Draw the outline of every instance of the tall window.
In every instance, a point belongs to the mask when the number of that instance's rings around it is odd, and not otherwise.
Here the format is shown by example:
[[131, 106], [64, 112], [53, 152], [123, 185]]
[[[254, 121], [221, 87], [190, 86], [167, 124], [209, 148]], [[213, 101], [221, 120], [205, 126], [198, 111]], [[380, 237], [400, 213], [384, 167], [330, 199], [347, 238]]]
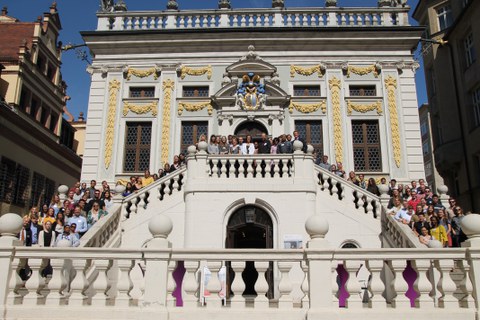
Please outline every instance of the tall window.
[[304, 138], [306, 143], [313, 145], [314, 149], [318, 156], [323, 156], [323, 138], [322, 121], [295, 121], [295, 128], [299, 133], [300, 137]]
[[199, 122], [187, 121], [182, 122], [181, 143], [181, 152], [186, 154], [187, 149], [190, 145], [194, 145], [198, 143], [199, 139], [202, 134], [206, 136], [208, 142], [208, 122], [204, 121]]
[[468, 67], [472, 65], [476, 60], [476, 53], [473, 38], [473, 34], [471, 31], [466, 37], [464, 40], [464, 48], [465, 52], [466, 66]]
[[29, 181], [29, 169], [3, 156], [0, 163], [0, 201], [21, 206], [24, 206], [27, 198], [27, 194], [26, 192]]
[[349, 89], [350, 96], [375, 96], [377, 95], [376, 90], [376, 86], [374, 85], [351, 85], [350, 84]]
[[440, 31], [446, 29], [451, 26], [452, 22], [453, 24], [453, 19], [451, 7], [450, 5], [446, 5], [437, 9], [437, 15], [439, 23], [439, 29]]
[[36, 172], [33, 173], [33, 174], [31, 190], [30, 199], [30, 207], [36, 206], [40, 206], [44, 204], [45, 182], [45, 176], [42, 175]]
[[321, 94], [320, 86], [318, 85], [295, 85], [293, 89], [294, 93], [294, 96], [320, 96]]
[[364, 172], [381, 172], [382, 170], [381, 152], [380, 143], [379, 126], [377, 120], [370, 120], [366, 121], [352, 121], [352, 130], [353, 150], [355, 171]]
[[473, 119], [475, 127], [476, 127], [480, 126], [480, 88], [478, 88], [473, 92], [472, 96], [473, 100]]
[[125, 148], [124, 165], [124, 172], [141, 172], [149, 169], [150, 159], [152, 126], [151, 122], [127, 122], [126, 125]]

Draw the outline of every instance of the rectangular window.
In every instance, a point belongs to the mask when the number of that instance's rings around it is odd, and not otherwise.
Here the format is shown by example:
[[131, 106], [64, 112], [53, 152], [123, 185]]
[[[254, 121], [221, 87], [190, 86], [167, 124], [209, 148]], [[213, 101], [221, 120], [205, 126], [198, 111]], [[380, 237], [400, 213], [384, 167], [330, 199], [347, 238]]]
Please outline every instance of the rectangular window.
[[150, 161], [151, 144], [152, 126], [152, 122], [127, 122], [126, 125], [125, 144], [124, 167], [124, 172], [141, 172], [149, 169]]
[[436, 10], [439, 23], [439, 30], [441, 31], [451, 26], [453, 22], [453, 17], [451, 8], [450, 4], [445, 6], [441, 7]]
[[30, 171], [27, 167], [17, 164], [15, 172], [15, 182], [14, 186], [15, 186], [13, 194], [13, 199], [12, 203], [23, 207], [26, 203], [28, 195], [27, 191], [29, 182], [30, 175]]
[[54, 181], [47, 178], [45, 180], [45, 188], [43, 201], [44, 205], [46, 202], [47, 204], [50, 203], [53, 197], [56, 188], [55, 181]]
[[201, 135], [205, 135], [208, 142], [208, 122], [206, 121], [197, 122], [189, 121], [182, 122], [181, 139], [181, 152], [186, 154], [188, 146], [197, 144]]
[[376, 90], [376, 86], [374, 85], [351, 85], [350, 84], [349, 89], [350, 96], [375, 96], [377, 95]]
[[129, 93], [129, 97], [132, 98], [154, 98], [155, 96], [155, 87], [130, 87]]
[[467, 68], [473, 64], [476, 60], [476, 53], [474, 44], [473, 39], [473, 34], [471, 31], [464, 40], [464, 45], [466, 64]]
[[50, 111], [47, 107], [43, 106], [41, 112], [41, 114], [40, 121], [42, 125], [46, 126], [47, 120], [48, 120], [49, 112]]
[[58, 119], [58, 115], [54, 113], [51, 113], [51, 115], [49, 129], [52, 133], [57, 133], [55, 132], [57, 125]]
[[28, 89], [27, 90], [24, 86], [21, 93], [19, 105], [20, 109], [26, 112], [27, 108], [28, 105], [30, 104], [31, 94]]
[[480, 126], [480, 88], [479, 88], [475, 90], [472, 95], [473, 103], [473, 116], [474, 126], [476, 127]]
[[382, 170], [381, 149], [380, 144], [379, 125], [377, 120], [368, 120], [364, 121], [352, 121], [352, 128], [353, 150], [355, 171], [362, 172], [381, 172]]
[[293, 87], [294, 95], [295, 96], [321, 96], [321, 92], [320, 87], [319, 85], [296, 85]]
[[422, 122], [421, 125], [421, 136], [423, 136], [427, 135], [428, 131], [428, 127], [426, 122]]
[[322, 121], [295, 121], [295, 128], [299, 133], [300, 137], [304, 138], [307, 144], [311, 144], [314, 148], [317, 157], [323, 156], [323, 138]]
[[48, 66], [47, 75], [48, 79], [52, 82], [54, 83], [55, 82], [56, 74], [56, 67], [52, 66], [54, 65], [49, 64]]
[[33, 173], [33, 174], [31, 190], [30, 195], [30, 207], [36, 206], [38, 207], [47, 202], [44, 201], [45, 191], [45, 176], [42, 175], [36, 172]]
[[30, 108], [30, 115], [35, 119], [36, 119], [38, 111], [40, 104], [37, 98], [33, 97], [32, 98]]
[[207, 86], [184, 86], [183, 89], [183, 97], [208, 97], [209, 95], [209, 87]]
[[24, 206], [27, 198], [27, 191], [29, 180], [29, 169], [3, 156], [0, 165], [0, 201], [21, 206]]
[[424, 155], [428, 155], [430, 152], [430, 145], [429, 141], [425, 141], [422, 146], [423, 152]]

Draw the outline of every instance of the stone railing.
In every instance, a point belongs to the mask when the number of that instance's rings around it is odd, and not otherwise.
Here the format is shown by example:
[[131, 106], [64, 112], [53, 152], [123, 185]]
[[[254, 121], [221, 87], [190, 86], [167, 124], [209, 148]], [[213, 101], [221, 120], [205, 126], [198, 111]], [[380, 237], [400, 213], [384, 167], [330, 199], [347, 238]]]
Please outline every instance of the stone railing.
[[186, 177], [187, 168], [181, 168], [163, 177], [151, 184], [124, 198], [122, 204], [124, 218], [130, 218], [130, 216], [139, 213], [139, 210], [146, 209], [151, 201], [150, 197], [157, 197], [161, 201], [174, 192], [181, 191]]
[[122, 214], [122, 208], [119, 204], [115, 204], [107, 216], [103, 217], [89, 229], [87, 233], [80, 239], [80, 247], [115, 247], [119, 245], [121, 236], [121, 230], [120, 225]]
[[[230, 250], [172, 249], [167, 239], [173, 225], [167, 216], [158, 215], [150, 221], [149, 228], [154, 238], [148, 244], [146, 249], [61, 248], [38, 248], [16, 247], [14, 234], [21, 228], [21, 218], [6, 214], [0, 218], [0, 307], [3, 319], [29, 319], [49, 317], [61, 307], [74, 308], [76, 315], [98, 319], [148, 319], [154, 314], [162, 319], [181, 316], [183, 320], [215, 316], [243, 319], [247, 315], [257, 317], [268, 314], [272, 317], [288, 316], [293, 319], [357, 318], [366, 314], [375, 318], [387, 316], [392, 319], [424, 319], [429, 318], [474, 319], [478, 316], [476, 300], [480, 293], [480, 286], [477, 280], [480, 275], [480, 215], [468, 215], [464, 221], [465, 230], [470, 238], [467, 248], [449, 249], [331, 249], [324, 238], [329, 226], [321, 216], [312, 216], [306, 223], [306, 229], [311, 238], [306, 249], [290, 250]], [[248, 270], [258, 275], [244, 281], [240, 275]], [[249, 295], [244, 293], [249, 289], [253, 292]]]
[[347, 27], [392, 26], [409, 26], [408, 15], [409, 7], [353, 8], [346, 8], [330, 7], [328, 8], [295, 8], [279, 10], [266, 8], [225, 10], [165, 11], [148, 11], [99, 13], [97, 31], [118, 30], [148, 30], [183, 29], [245, 28], [286, 27]]

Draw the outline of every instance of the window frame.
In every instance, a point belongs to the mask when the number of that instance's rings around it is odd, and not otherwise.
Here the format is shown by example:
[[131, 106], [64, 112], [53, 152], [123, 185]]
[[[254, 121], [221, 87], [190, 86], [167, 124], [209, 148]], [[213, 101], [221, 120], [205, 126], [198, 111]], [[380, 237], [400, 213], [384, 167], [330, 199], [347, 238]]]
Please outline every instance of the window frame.
[[[296, 119], [294, 123], [295, 130], [299, 131], [301, 137], [304, 139], [305, 143], [310, 144], [314, 147], [314, 152], [316, 152], [318, 157], [324, 156], [324, 149], [325, 145], [324, 141], [323, 122], [321, 119], [314, 119], [310, 120], [302, 119]], [[312, 125], [320, 125], [320, 143], [312, 143]], [[302, 130], [298, 128], [301, 123], [305, 123], [305, 134], [303, 134]]]
[[[201, 135], [201, 134], [205, 134], [207, 138], [207, 142], [208, 142], [209, 136], [208, 134], [209, 130], [209, 125], [208, 121], [199, 120], [197, 121], [185, 120], [187, 121], [181, 121], [180, 128], [181, 126], [180, 139], [180, 152], [182, 153], [186, 153], [187, 149], [190, 145], [191, 144], [188, 144], [184, 143], [184, 129], [187, 125], [188, 124], [192, 124], [193, 127], [192, 132], [192, 137], [193, 143], [195, 146], [198, 142]], [[204, 133], [200, 132], [199, 127], [200, 127], [205, 125], [206, 129], [206, 133]]]
[[[152, 146], [153, 126], [151, 121], [127, 121], [125, 124], [124, 149], [123, 154], [122, 173], [140, 173], [150, 168], [150, 165], [152, 153]], [[134, 170], [126, 170], [127, 152], [131, 150], [135, 150]], [[136, 142], [133, 144], [127, 144], [128, 135], [128, 131], [130, 126], [137, 126]], [[149, 155], [148, 164], [146, 168], [141, 168], [140, 163], [140, 159], [141, 151], [145, 150], [149, 150]], [[144, 127], [150, 127], [150, 142], [147, 144], [141, 144], [142, 136], [142, 131]]]
[[[373, 119], [359, 119], [351, 121], [351, 128], [352, 148], [353, 164], [355, 172], [367, 173], [374, 172], [383, 172], [383, 156], [382, 152], [381, 139], [380, 124], [379, 120]], [[379, 151], [379, 169], [372, 169], [372, 165], [370, 164], [369, 153], [369, 148], [377, 147]], [[364, 150], [365, 170], [361, 170], [361, 169], [357, 167], [355, 156], [355, 148], [360, 148]], [[374, 144], [368, 142], [368, 136], [367, 127], [366, 127], [368, 123], [372, 124], [374, 123], [376, 125], [377, 139], [378, 142]], [[355, 139], [353, 138], [354, 130], [353, 131], [354, 124], [360, 124], [361, 122], [362, 125], [363, 143], [355, 143]]]
[[464, 50], [466, 67], [468, 68], [475, 63], [477, 59], [476, 54], [475, 45], [472, 31], [470, 31], [466, 36], [463, 41], [463, 48]]
[[[208, 85], [193, 85], [189, 84], [191, 85], [184, 85], [182, 86], [181, 95], [182, 98], [206, 98], [210, 97], [210, 86]], [[199, 95], [201, 94], [194, 95], [196, 94], [190, 95], [185, 95], [185, 92], [192, 90], [193, 90], [194, 93], [196, 89], [200, 94], [201, 90], [206, 90], [206, 95]]]
[[[349, 97], [376, 97], [378, 96], [378, 92], [376, 84], [349, 84], [348, 89]], [[373, 94], [366, 94], [368, 90], [370, 92], [373, 88]], [[352, 94], [352, 92], [355, 93], [355, 91], [359, 91], [359, 94]], [[363, 90], [364, 95], [360, 94], [362, 91]]]
[[437, 19], [439, 30], [439, 31], [443, 31], [449, 28], [453, 23], [453, 15], [452, 8], [450, 4], [446, 4], [444, 5], [436, 8], [435, 10], [437, 15]]
[[[320, 97], [322, 96], [321, 85], [319, 84], [294, 84], [293, 87], [292, 92], [293, 96], [298, 97]], [[318, 94], [308, 94], [307, 95], [303, 94], [296, 94], [297, 90], [301, 91], [301, 87], [304, 94], [307, 90], [310, 93], [309, 91], [311, 88], [313, 92], [318, 91]]]
[[[154, 99], [156, 95], [156, 87], [154, 86], [130, 86], [128, 92], [128, 98], [133, 99]], [[134, 90], [139, 90], [140, 92], [140, 96], [132, 96], [132, 91], [136, 91]], [[146, 92], [150, 92], [154, 95], [151, 96], [146, 94]]]
[[472, 91], [472, 109], [473, 115], [472, 120], [473, 118], [473, 123], [474, 127], [479, 127], [480, 125], [480, 87], [479, 87]]

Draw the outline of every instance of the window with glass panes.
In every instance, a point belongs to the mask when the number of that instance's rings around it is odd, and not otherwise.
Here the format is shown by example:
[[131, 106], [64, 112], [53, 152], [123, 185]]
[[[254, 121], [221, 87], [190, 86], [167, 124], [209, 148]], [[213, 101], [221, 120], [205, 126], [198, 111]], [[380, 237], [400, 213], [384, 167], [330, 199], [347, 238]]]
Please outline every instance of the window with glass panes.
[[296, 85], [293, 87], [294, 95], [295, 96], [320, 96], [321, 94], [320, 86], [318, 85]]
[[468, 67], [473, 64], [476, 60], [476, 53], [474, 45], [473, 37], [473, 33], [471, 31], [466, 37], [464, 40], [464, 48], [465, 52], [466, 66]]
[[377, 120], [366, 120], [364, 121], [352, 121], [352, 134], [353, 146], [354, 166], [354, 170], [360, 172], [382, 172], [381, 150], [380, 143], [379, 125]]
[[30, 207], [43, 205], [44, 201], [43, 200], [45, 190], [45, 176], [42, 175], [34, 171], [33, 175], [31, 188], [30, 199]]
[[441, 7], [436, 10], [439, 24], [439, 29], [440, 31], [446, 29], [451, 26], [452, 22], [453, 24], [453, 19], [451, 7], [450, 5], [446, 5], [446, 6]]
[[208, 121], [182, 121], [181, 140], [181, 152], [186, 153], [189, 146], [198, 143], [199, 139], [202, 134], [206, 136], [208, 141]]
[[377, 95], [376, 90], [376, 86], [374, 85], [351, 85], [350, 84], [349, 89], [350, 96], [375, 96]]
[[130, 87], [129, 92], [129, 97], [132, 98], [151, 98], [155, 97], [155, 87]]
[[472, 95], [473, 103], [473, 119], [475, 127], [476, 127], [480, 126], [480, 88], [479, 88], [475, 90]]
[[126, 122], [125, 146], [124, 161], [123, 172], [141, 172], [149, 169], [151, 148], [152, 124], [151, 122]]
[[29, 178], [30, 170], [27, 168], [3, 156], [0, 163], [0, 201], [20, 206], [24, 206], [27, 198], [27, 189], [29, 182]]
[[209, 95], [209, 87], [207, 86], [183, 86], [182, 95], [184, 97], [208, 97]]
[[295, 121], [295, 128], [299, 133], [300, 137], [304, 139], [307, 144], [311, 144], [314, 148], [314, 152], [319, 156], [323, 156], [323, 138], [322, 121], [318, 120], [308, 120], [304, 121], [302, 120], [300, 121]]

